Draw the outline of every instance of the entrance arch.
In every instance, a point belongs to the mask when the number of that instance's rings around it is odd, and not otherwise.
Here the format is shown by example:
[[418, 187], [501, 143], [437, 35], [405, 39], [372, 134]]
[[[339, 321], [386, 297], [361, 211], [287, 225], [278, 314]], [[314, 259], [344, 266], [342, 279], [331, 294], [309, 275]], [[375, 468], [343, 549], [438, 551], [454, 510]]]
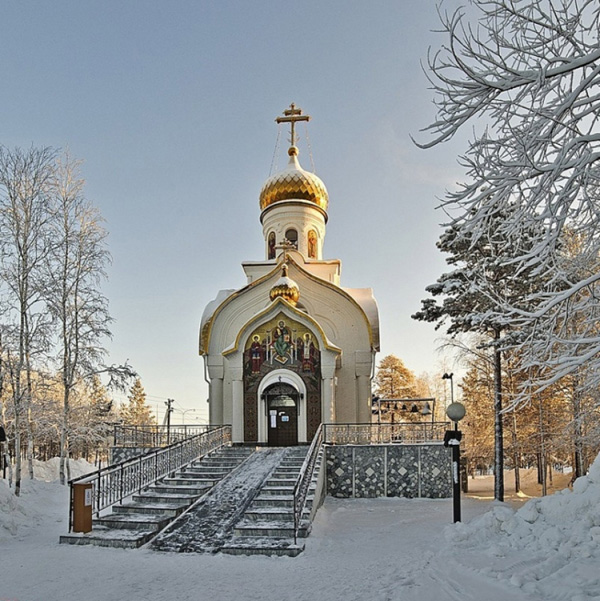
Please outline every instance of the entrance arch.
[[[295, 444], [302, 444], [307, 442], [307, 414], [306, 403], [307, 395], [306, 384], [298, 374], [288, 369], [277, 369], [268, 373], [261, 381], [258, 387], [259, 414], [258, 425], [258, 441], [271, 445], [271, 411], [275, 410], [275, 406], [270, 409], [269, 404], [278, 394], [287, 394], [294, 401], [296, 421], [295, 432]], [[279, 408], [277, 412], [286, 410]], [[279, 401], [283, 403], [290, 401]], [[284, 422], [289, 425], [289, 421]]]
[[269, 386], [264, 392], [267, 414], [268, 446], [294, 446], [298, 444], [298, 415], [299, 393], [292, 385], [285, 383], [276, 383]]

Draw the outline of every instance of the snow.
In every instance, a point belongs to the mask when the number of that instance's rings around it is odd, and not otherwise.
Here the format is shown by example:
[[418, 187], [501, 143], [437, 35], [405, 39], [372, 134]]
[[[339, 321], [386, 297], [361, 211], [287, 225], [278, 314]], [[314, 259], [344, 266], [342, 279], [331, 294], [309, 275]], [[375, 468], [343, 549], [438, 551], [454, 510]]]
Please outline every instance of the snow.
[[[67, 530], [68, 489], [56, 481], [24, 480], [22, 497], [15, 498], [5, 482], [0, 479], [0, 599], [14, 601], [63, 601], [67, 599], [103, 600], [126, 599], [133, 601], [156, 599], [187, 601], [293, 600], [346, 601], [468, 601], [478, 599], [489, 601], [580, 601], [600, 598], [600, 459], [596, 460], [587, 476], [576, 481], [572, 491], [565, 490], [543, 498], [534, 498], [518, 507], [470, 497], [463, 500], [463, 523], [451, 525], [452, 501], [416, 499], [335, 499], [328, 497], [318, 513], [304, 552], [297, 558], [156, 552], [145, 548], [135, 550], [59, 545], [57, 538]], [[38, 466], [38, 475], [56, 473], [52, 463]]]

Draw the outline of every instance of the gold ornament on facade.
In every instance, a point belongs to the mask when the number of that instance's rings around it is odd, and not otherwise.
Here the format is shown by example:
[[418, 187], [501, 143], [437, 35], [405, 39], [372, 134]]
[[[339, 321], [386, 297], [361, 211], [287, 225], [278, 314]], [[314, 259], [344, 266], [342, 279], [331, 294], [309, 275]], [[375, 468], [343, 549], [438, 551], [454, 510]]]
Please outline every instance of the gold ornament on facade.
[[313, 173], [303, 170], [297, 159], [298, 149], [293, 145], [288, 152], [290, 159], [287, 167], [279, 173], [267, 179], [260, 193], [260, 205], [261, 211], [275, 203], [288, 200], [303, 200], [312, 202], [326, 212], [328, 205], [328, 194], [325, 186], [321, 179]]
[[282, 298], [294, 306], [297, 304], [300, 296], [299, 288], [295, 281], [288, 277], [288, 268], [287, 264], [284, 264], [282, 270], [282, 275], [271, 289], [270, 292], [270, 299], [273, 301], [280, 297]]

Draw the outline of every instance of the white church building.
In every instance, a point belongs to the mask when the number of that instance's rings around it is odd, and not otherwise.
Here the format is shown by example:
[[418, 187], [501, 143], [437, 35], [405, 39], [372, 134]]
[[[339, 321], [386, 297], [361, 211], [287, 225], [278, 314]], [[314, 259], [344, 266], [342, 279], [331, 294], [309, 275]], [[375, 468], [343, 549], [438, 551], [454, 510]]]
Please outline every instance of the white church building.
[[233, 443], [285, 446], [310, 442], [320, 423], [369, 423], [371, 419], [371, 385], [379, 343], [379, 322], [377, 304], [370, 288], [354, 289], [341, 287], [341, 260], [322, 258], [328, 218], [328, 192], [320, 178], [300, 167], [294, 124], [310, 119], [292, 104], [276, 122], [291, 125], [291, 145], [288, 151], [289, 162], [283, 170], [267, 179], [260, 193], [260, 218], [264, 239], [264, 260], [242, 263], [248, 283], [239, 290], [222, 290], [206, 307], [201, 320], [199, 352], [203, 356], [206, 376], [209, 382], [209, 419], [211, 424], [232, 424]]

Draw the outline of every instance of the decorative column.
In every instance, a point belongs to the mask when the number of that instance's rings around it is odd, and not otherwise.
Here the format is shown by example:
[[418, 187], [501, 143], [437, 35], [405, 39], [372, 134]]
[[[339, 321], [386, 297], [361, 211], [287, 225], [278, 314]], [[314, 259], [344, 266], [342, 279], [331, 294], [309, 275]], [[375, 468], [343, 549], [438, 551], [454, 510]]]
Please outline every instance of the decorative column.
[[241, 367], [237, 367], [230, 370], [232, 378], [232, 443], [244, 443], [244, 398], [243, 375], [243, 371]]
[[321, 370], [322, 368], [322, 419], [324, 423], [335, 423], [335, 393], [334, 389], [335, 381], [335, 362], [331, 363], [322, 360]]
[[210, 380], [209, 389], [209, 423], [212, 425], [223, 425], [223, 405], [224, 401], [223, 396], [223, 387], [224, 369], [222, 357], [210, 356], [206, 358], [208, 376]]
[[214, 425], [223, 425], [223, 378], [214, 378], [210, 380], [209, 395], [209, 424]]
[[371, 351], [355, 351], [355, 373], [357, 381], [357, 390], [355, 414], [356, 416], [355, 421], [358, 423], [369, 423], [371, 419], [371, 378], [374, 356]]

